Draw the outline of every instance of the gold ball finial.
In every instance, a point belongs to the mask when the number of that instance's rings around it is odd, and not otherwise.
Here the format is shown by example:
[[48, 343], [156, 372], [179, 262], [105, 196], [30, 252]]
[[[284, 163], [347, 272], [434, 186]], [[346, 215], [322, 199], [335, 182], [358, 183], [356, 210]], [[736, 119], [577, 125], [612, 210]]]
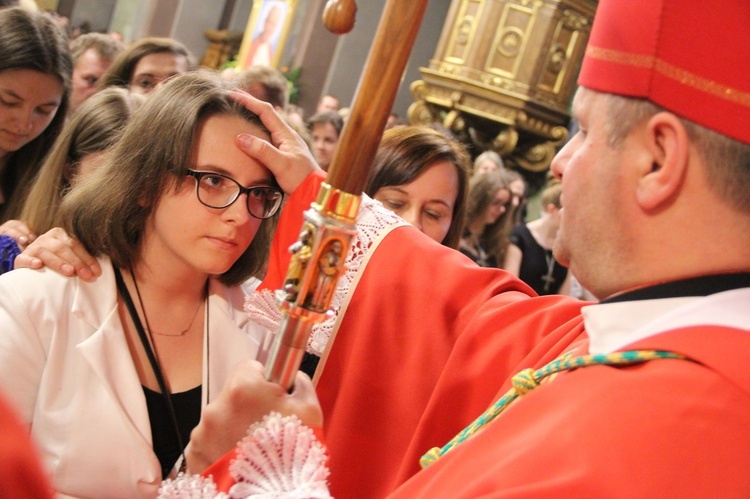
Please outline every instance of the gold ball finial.
[[357, 6], [354, 0], [328, 0], [323, 11], [323, 21], [327, 29], [337, 35], [349, 33], [354, 26], [357, 10]]

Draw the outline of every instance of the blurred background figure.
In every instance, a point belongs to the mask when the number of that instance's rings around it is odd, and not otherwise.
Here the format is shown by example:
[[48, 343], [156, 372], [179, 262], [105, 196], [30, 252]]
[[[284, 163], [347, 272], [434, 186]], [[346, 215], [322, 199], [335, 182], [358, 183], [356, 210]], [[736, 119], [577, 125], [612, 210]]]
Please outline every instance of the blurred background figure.
[[[119, 137], [123, 128], [135, 110], [145, 98], [140, 95], [130, 94], [127, 90], [117, 87], [110, 87], [99, 92], [86, 101], [66, 123], [48, 155], [31, 187], [20, 214], [19, 218], [33, 234], [42, 234], [63, 223], [57, 218], [60, 203], [76, 182], [93, 171], [101, 160], [102, 154], [112, 146]], [[0, 235], [0, 244], [5, 250], [0, 257], [0, 273], [13, 270], [15, 257], [21, 252], [21, 245], [8, 235]]]
[[73, 116], [66, 125], [46, 159], [29, 193], [20, 216], [36, 234], [40, 234], [62, 223], [57, 218], [57, 213], [60, 203], [69, 190], [81, 179], [90, 174], [101, 163], [102, 155], [114, 145], [130, 118], [143, 101], [144, 97], [139, 94], [131, 94], [127, 90], [117, 87], [111, 87], [102, 90], [86, 101]]
[[478, 155], [474, 162], [473, 174], [482, 174], [504, 169], [504, 163], [500, 156], [495, 151], [487, 150]]
[[340, 100], [336, 97], [329, 94], [325, 94], [320, 100], [317, 106], [316, 112], [338, 111], [340, 107]]
[[508, 247], [505, 258], [504, 268], [531, 286], [539, 295], [560, 294], [567, 294], [569, 289], [568, 268], [557, 262], [552, 254], [552, 246], [557, 235], [560, 224], [560, 217], [562, 186], [559, 181], [554, 181], [545, 188], [541, 195], [541, 202], [542, 210], [540, 218], [528, 223], [516, 225], [512, 230]]
[[528, 186], [522, 175], [517, 170], [505, 170], [504, 175], [506, 176], [512, 196], [510, 210], [511, 212], [509, 216], [510, 220], [510, 228], [523, 223], [527, 216], [528, 200]]
[[349, 117], [351, 113], [351, 108], [349, 107], [341, 107], [337, 112], [342, 119], [344, 123], [345, 124]]
[[235, 83], [238, 88], [245, 91], [260, 100], [271, 103], [278, 111], [286, 111], [289, 102], [289, 85], [287, 80], [280, 71], [273, 68], [262, 66], [252, 66], [239, 72], [235, 78]]
[[305, 112], [303, 108], [297, 105], [293, 104], [289, 104], [286, 110], [287, 118], [288, 122], [292, 123], [301, 128], [307, 130], [307, 126], [305, 120]]
[[59, 26], [47, 15], [16, 7], [0, 10], [0, 111], [0, 223], [0, 234], [7, 234], [22, 243], [27, 242], [30, 234], [27, 228], [4, 224], [9, 220], [17, 217], [29, 186], [37, 172], [45, 155], [49, 150], [63, 126], [68, 108], [72, 69], [72, 63], [67, 39]]
[[378, 201], [434, 240], [448, 247], [457, 248], [462, 234], [468, 186], [468, 171], [470, 160], [467, 152], [459, 142], [427, 127], [403, 126], [386, 131], [380, 144], [364, 192]]
[[512, 195], [507, 179], [503, 172], [497, 171], [481, 175], [476, 175], [471, 178], [469, 186], [469, 194], [465, 226], [459, 246], [459, 250], [479, 265], [485, 267], [498, 267], [500, 263], [504, 262], [504, 256], [508, 243], [510, 206]]
[[280, 71], [273, 68], [262, 66], [252, 66], [236, 74], [234, 81], [236, 87], [248, 93], [258, 99], [272, 104], [276, 110], [280, 112], [286, 121], [302, 138], [311, 150], [315, 150], [312, 137], [304, 121], [304, 109], [289, 104], [289, 83]]
[[315, 159], [321, 168], [327, 171], [329, 167], [338, 143], [344, 123], [343, 120], [335, 110], [315, 113], [308, 121], [308, 127], [313, 140], [313, 152]]
[[72, 84], [70, 103], [68, 115], [72, 115], [84, 101], [93, 95], [98, 89], [97, 83], [111, 65], [114, 60], [124, 48], [124, 44], [106, 34], [98, 33], [90, 33], [79, 36], [70, 45], [73, 64]]
[[407, 126], [408, 122], [402, 118], [400, 118], [397, 113], [392, 113], [388, 116], [386, 124], [385, 130], [389, 130], [389, 129], [401, 126]]
[[140, 40], [125, 48], [115, 60], [100, 80], [100, 87], [115, 86], [127, 88], [133, 93], [147, 94], [154, 90], [160, 83], [177, 74], [185, 72], [194, 68], [193, 57], [187, 48], [181, 43], [173, 39], [149, 37]]

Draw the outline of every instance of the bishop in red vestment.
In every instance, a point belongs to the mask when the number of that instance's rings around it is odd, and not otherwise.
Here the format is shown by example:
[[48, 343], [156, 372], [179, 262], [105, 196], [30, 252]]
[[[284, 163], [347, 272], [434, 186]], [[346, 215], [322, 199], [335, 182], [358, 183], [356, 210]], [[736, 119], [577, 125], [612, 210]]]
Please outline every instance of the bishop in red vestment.
[[[593, 294], [605, 300], [593, 305], [558, 296], [536, 297], [527, 286], [502, 271], [477, 268], [461, 255], [431, 242], [414, 228], [400, 226], [385, 230], [370, 249], [344, 304], [315, 376], [324, 418], [324, 434], [331, 456], [330, 491], [336, 497], [654, 497], [750, 497], [750, 354], [750, 128], [750, 70], [744, 55], [750, 52], [750, 4], [743, 0], [722, 0], [711, 4], [680, 0], [601, 0], [598, 8], [572, 108], [581, 129], [554, 159], [551, 170], [563, 181], [563, 207], [555, 254]], [[596, 354], [612, 359], [618, 352], [657, 351], [671, 357], [626, 365], [595, 365], [559, 372], [515, 400], [496, 417], [420, 471], [418, 458], [434, 447], [441, 447], [511, 388], [511, 377], [518, 371], [540, 368], [562, 355]], [[278, 287], [288, 257], [282, 253], [299, 230], [291, 225], [321, 179], [310, 177], [286, 206], [266, 287]]]

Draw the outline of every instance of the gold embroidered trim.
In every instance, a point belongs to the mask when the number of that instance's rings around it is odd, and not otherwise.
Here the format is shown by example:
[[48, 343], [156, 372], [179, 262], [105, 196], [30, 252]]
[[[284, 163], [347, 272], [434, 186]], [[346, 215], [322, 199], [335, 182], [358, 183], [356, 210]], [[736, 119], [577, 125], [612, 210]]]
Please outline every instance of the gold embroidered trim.
[[682, 69], [654, 56], [630, 53], [597, 47], [589, 46], [586, 51], [586, 56], [608, 62], [644, 68], [651, 68], [655, 71], [684, 85], [714, 96], [750, 108], [750, 94], [717, 82], [702, 77]]

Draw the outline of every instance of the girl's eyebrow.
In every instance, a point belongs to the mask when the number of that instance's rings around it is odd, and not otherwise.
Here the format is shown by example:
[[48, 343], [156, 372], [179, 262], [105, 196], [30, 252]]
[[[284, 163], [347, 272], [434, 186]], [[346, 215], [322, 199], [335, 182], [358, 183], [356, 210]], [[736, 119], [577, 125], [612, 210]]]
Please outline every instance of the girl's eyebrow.
[[399, 186], [398, 185], [394, 186], [395, 185], [391, 185], [389, 186], [384, 186], [380, 189], [387, 190], [389, 190], [396, 191], [400, 193], [407, 194], [407, 192]]
[[[237, 181], [232, 174], [225, 169], [221, 167], [213, 165], [202, 165], [191, 168], [196, 171], [208, 171], [214, 173], [218, 173], [224, 175]], [[272, 186], [274, 185], [273, 177], [269, 175], [259, 179], [252, 180], [250, 185], [260, 185], [262, 184]]]
[[436, 199], [432, 199], [428, 200], [428, 203], [433, 203], [440, 204], [446, 207], [451, 208], [451, 206], [445, 201], [441, 199], [435, 198]]
[[[25, 103], [26, 99], [16, 93], [12, 90], [4, 88], [0, 88], [0, 92], [1, 92], [11, 97], [19, 100]], [[60, 106], [60, 100], [54, 100], [49, 102], [40, 104], [37, 106]]]

